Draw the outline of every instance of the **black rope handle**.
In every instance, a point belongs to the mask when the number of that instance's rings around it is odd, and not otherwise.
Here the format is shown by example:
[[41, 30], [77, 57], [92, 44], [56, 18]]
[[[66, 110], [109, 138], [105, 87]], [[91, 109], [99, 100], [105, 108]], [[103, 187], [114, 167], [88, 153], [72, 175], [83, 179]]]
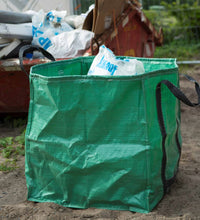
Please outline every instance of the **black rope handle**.
[[26, 45], [22, 47], [21, 47], [19, 51], [19, 57], [20, 65], [21, 69], [25, 72], [27, 76], [29, 76], [23, 65], [23, 56], [26, 51], [29, 50], [32, 52], [32, 51], [36, 51], [36, 50], [40, 52], [47, 58], [52, 61], [56, 61], [54, 57], [47, 51], [43, 49], [43, 48], [36, 45]]
[[195, 84], [195, 89], [198, 96], [198, 102], [196, 103], [192, 103], [185, 95], [182, 91], [169, 81], [167, 80], [163, 80], [159, 83], [158, 84], [156, 88], [156, 94], [161, 92], [161, 84], [165, 84], [168, 88], [173, 94], [173, 95], [185, 104], [189, 106], [194, 107], [200, 105], [200, 87], [196, 80], [191, 77], [192, 76], [185, 75], [186, 78], [192, 82], [196, 83]]
[[[200, 103], [200, 86], [196, 80], [192, 77], [188, 75], [184, 74], [181, 74], [188, 79], [190, 81], [194, 83], [195, 83], [195, 89], [197, 93], [198, 97], [198, 103]], [[193, 106], [199, 105], [197, 104]]]
[[166, 193], [169, 185], [165, 175], [167, 158], [166, 154], [165, 143], [165, 142], [167, 135], [165, 126], [164, 121], [162, 109], [162, 104], [161, 99], [162, 101], [161, 86], [162, 84], [166, 85], [173, 95], [185, 104], [192, 107], [199, 106], [200, 104], [200, 87], [198, 83], [195, 79], [190, 76], [186, 75], [184, 75], [188, 80], [194, 83], [195, 83], [195, 88], [198, 98], [198, 99], [197, 103], [194, 103], [189, 100], [183, 92], [172, 83], [171, 82], [167, 80], [163, 80], [157, 84], [156, 91], [156, 99], [157, 113], [159, 125], [161, 131], [162, 137], [162, 146], [163, 156], [162, 161], [161, 176], [163, 184], [164, 192], [165, 193]]

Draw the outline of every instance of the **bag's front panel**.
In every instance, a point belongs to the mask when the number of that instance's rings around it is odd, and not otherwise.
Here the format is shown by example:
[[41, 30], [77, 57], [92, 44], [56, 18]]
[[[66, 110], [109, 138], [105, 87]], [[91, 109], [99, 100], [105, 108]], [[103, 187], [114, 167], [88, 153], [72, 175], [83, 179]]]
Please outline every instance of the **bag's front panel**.
[[96, 207], [137, 211], [144, 212], [149, 211], [148, 203], [147, 180], [147, 135], [144, 100], [142, 89], [142, 80], [134, 80], [133, 76], [126, 80], [91, 78], [76, 79], [64, 78], [60, 80], [51, 80], [47, 81], [37, 77], [32, 79], [32, 88], [33, 92], [30, 110], [31, 118], [29, 122], [31, 126], [26, 136], [26, 162], [27, 160], [26, 173], [27, 183], [29, 191], [28, 196], [30, 200], [39, 201], [52, 201], [66, 206], [79, 208]]

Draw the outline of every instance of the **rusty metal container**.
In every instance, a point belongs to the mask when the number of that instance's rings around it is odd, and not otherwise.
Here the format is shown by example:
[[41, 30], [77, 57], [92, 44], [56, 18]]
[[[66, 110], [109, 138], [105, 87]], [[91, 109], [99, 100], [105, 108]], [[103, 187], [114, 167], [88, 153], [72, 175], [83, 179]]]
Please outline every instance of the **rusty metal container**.
[[[113, 25], [101, 35], [96, 35], [92, 41], [91, 46], [88, 52], [90, 55], [94, 55], [98, 53], [98, 49], [100, 45], [104, 44], [113, 51], [115, 55], [127, 56], [142, 57], [153, 57], [156, 46], [162, 45], [162, 41], [163, 39], [161, 31], [158, 33], [153, 26], [140, 9], [140, 5], [137, 3], [131, 3], [124, 11], [121, 15], [114, 20]], [[23, 113], [28, 111], [29, 99], [29, 80], [26, 74], [21, 70], [18, 59], [11, 59], [9, 60], [4, 60], [0, 61], [0, 113]], [[24, 60], [24, 66], [27, 72], [29, 72], [31, 66], [49, 61], [45, 59], [37, 59], [35, 60]]]

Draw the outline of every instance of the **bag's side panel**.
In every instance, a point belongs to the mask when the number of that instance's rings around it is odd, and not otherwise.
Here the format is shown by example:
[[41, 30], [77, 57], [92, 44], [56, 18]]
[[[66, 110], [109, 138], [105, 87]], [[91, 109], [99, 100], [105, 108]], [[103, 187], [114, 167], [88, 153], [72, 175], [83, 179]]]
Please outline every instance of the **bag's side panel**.
[[146, 153], [148, 150], [147, 141], [147, 134], [144, 101], [141, 79], [132, 77], [122, 80], [97, 77], [83, 78], [77, 77], [77, 79], [66, 77], [46, 80], [39, 77], [32, 78], [34, 92], [32, 108], [28, 114], [32, 114], [30, 131], [26, 135], [27, 160], [26, 163], [26, 176], [28, 188], [28, 199], [41, 202], [54, 202], [69, 207], [83, 208], [92, 207], [135, 211], [140, 212], [148, 212], [147, 169]]
[[[162, 163], [163, 156], [162, 143], [163, 138], [162, 137], [158, 121], [157, 111], [156, 104], [156, 87], [159, 82], [164, 79], [167, 79], [176, 85], [178, 84], [178, 73], [176, 69], [172, 70], [166, 71], [158, 71], [156, 74], [146, 78], [144, 82], [145, 90], [146, 107], [148, 126], [148, 130], [149, 142], [151, 147], [149, 157], [149, 184], [150, 194], [149, 198], [150, 210], [154, 208], [158, 202], [162, 199], [163, 195], [162, 168], [163, 164]], [[162, 103], [163, 107], [164, 119], [166, 127], [167, 136], [165, 144], [166, 154], [167, 159], [166, 164], [165, 175], [167, 180], [174, 176], [177, 169], [177, 163], [179, 158], [179, 154], [176, 139], [177, 131], [178, 131], [180, 139], [180, 133], [179, 128], [177, 129], [177, 120], [180, 121], [179, 103], [173, 95], [165, 88], [163, 88], [162, 93]]]
[[[31, 130], [32, 122], [32, 118], [34, 110], [34, 92], [32, 79], [31, 77], [29, 78], [30, 82], [29, 84], [30, 90], [30, 97], [29, 108], [28, 121], [26, 129], [25, 140], [25, 169], [26, 183], [28, 191], [28, 193], [29, 195], [29, 183], [32, 182], [32, 170], [29, 163], [30, 159], [31, 153], [30, 143], [28, 137]], [[26, 196], [29, 197], [28, 195]]]
[[[166, 86], [162, 85], [162, 107], [165, 126], [167, 134], [166, 140], [165, 142], [167, 158], [166, 171], [166, 180], [169, 180], [173, 178], [176, 174], [178, 167], [177, 167], [180, 154], [181, 146], [182, 142], [181, 138], [180, 125], [180, 103], [178, 99], [174, 97], [174, 96], [169, 90]], [[170, 80], [175, 86], [179, 86], [179, 78], [178, 73], [174, 73], [173, 77], [169, 78], [169, 82]]]

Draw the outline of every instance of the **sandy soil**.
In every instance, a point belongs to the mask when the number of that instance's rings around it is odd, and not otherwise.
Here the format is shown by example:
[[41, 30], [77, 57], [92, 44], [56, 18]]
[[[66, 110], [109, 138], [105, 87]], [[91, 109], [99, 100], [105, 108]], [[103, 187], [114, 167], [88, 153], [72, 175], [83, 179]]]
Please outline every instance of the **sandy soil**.
[[[88, 219], [103, 220], [113, 219], [118, 220], [143, 219], [175, 219], [179, 220], [183, 219], [187, 220], [192, 219], [200, 219], [200, 137], [200, 131], [199, 127], [200, 117], [200, 108], [191, 108], [181, 104], [182, 124], [182, 135], [183, 139], [182, 152], [180, 163], [180, 168], [175, 182], [172, 186], [170, 191], [151, 213], [147, 214], [134, 213], [127, 211], [115, 211], [91, 208], [84, 210], [66, 208], [52, 203], [35, 203], [27, 201], [26, 198], [27, 191], [24, 173], [24, 159], [22, 156], [18, 164], [19, 168], [11, 173], [4, 173], [0, 172], [0, 219], [27, 219], [36, 219], [40, 220], [47, 219], [71, 219], [84, 220]], [[181, 87], [186, 94], [195, 101], [195, 95], [192, 83], [181, 77]], [[0, 136], [6, 136], [17, 135], [19, 131], [10, 128], [0, 127]], [[192, 74], [200, 83], [200, 71], [199, 66], [193, 69]]]

